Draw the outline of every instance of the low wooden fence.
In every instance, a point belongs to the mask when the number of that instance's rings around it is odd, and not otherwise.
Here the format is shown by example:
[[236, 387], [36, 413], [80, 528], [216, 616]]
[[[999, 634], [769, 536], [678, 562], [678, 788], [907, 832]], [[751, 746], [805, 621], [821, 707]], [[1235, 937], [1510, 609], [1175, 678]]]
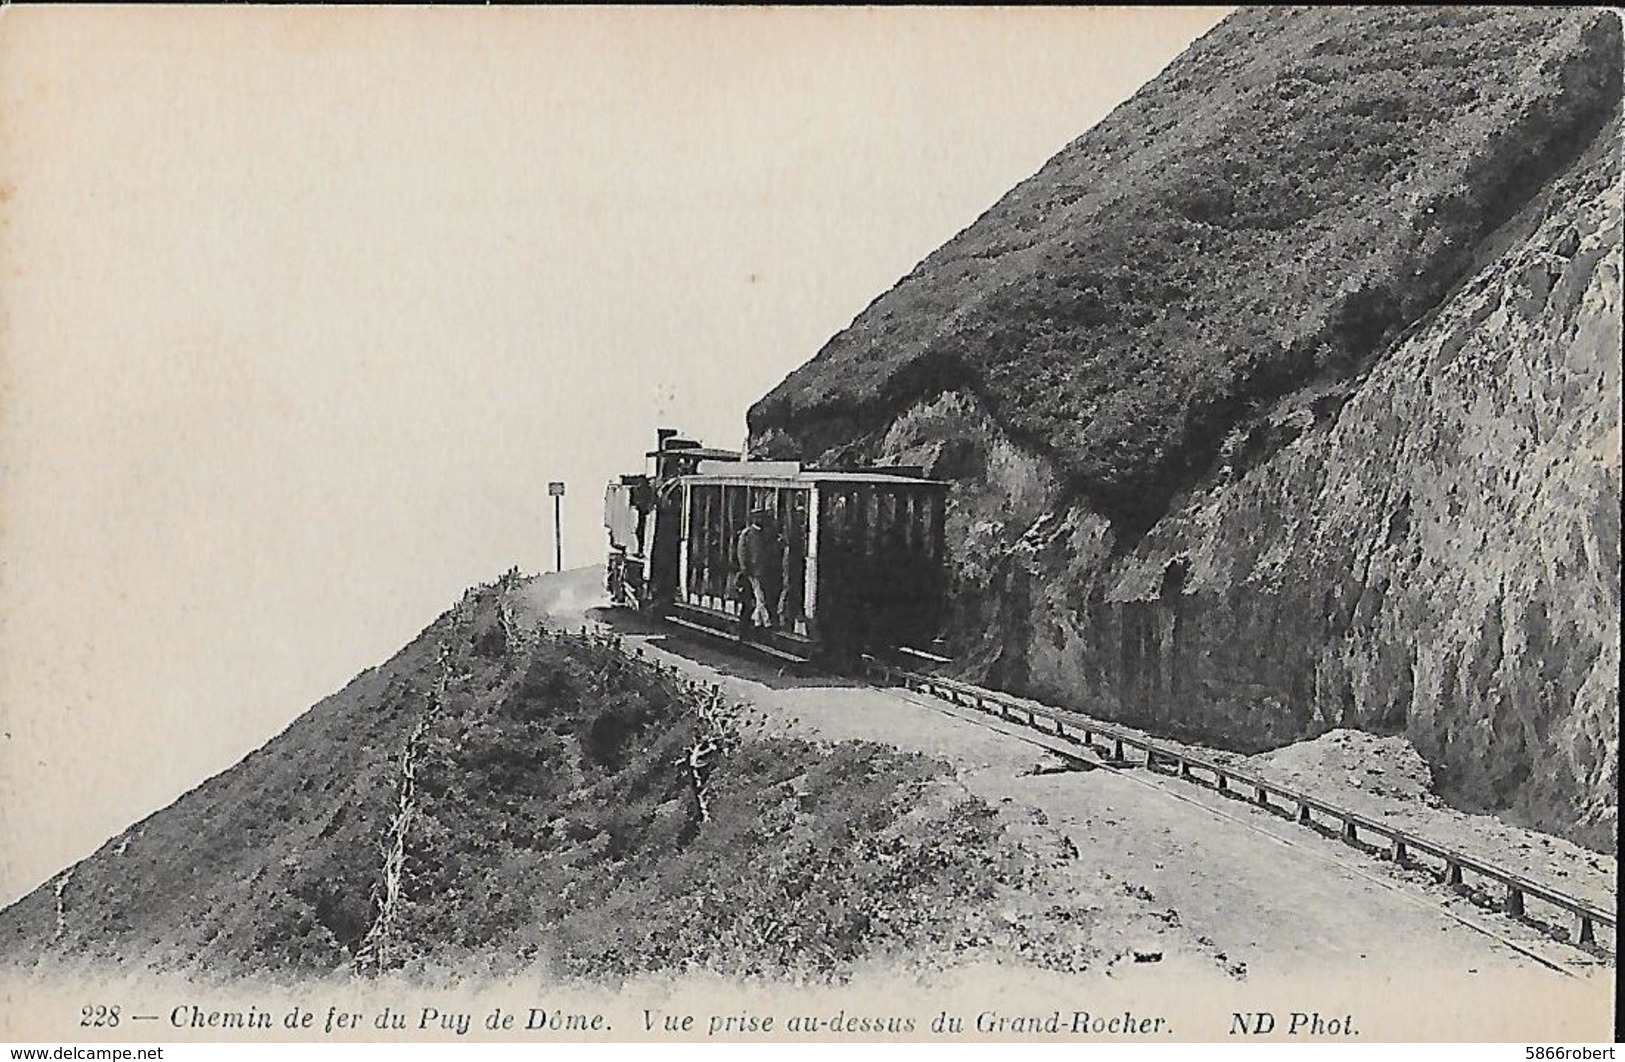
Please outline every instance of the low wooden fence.
[[1349, 844], [1378, 851], [1399, 865], [1431, 868], [1441, 883], [1460, 890], [1494, 891], [1501, 909], [1508, 915], [1534, 924], [1547, 924], [1528, 910], [1530, 900], [1547, 905], [1569, 921], [1569, 941], [1589, 948], [1598, 945], [1597, 926], [1616, 929], [1616, 913], [1519, 874], [1252, 773], [1149, 739], [1106, 722], [1043, 708], [957, 680], [916, 672], [864, 657], [869, 676], [1035, 729], [1097, 752], [1113, 763], [1135, 766], [1205, 784], [1218, 791], [1324, 831], [1331, 830]]

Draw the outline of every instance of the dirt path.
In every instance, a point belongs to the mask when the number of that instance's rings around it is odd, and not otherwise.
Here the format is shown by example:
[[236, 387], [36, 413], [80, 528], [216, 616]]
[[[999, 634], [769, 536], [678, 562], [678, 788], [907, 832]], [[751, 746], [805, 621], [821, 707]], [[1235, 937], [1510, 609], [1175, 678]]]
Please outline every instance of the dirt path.
[[[864, 688], [758, 690], [752, 699], [782, 711], [799, 727], [830, 740], [862, 738], [936, 755], [955, 763], [968, 787], [993, 803], [1007, 799], [1038, 809], [1078, 847], [1080, 863], [1167, 911], [1200, 939], [1211, 940], [1232, 966], [1281, 974], [1344, 967], [1447, 969], [1466, 977], [1539, 964], [1531, 957], [1458, 920], [1492, 918], [1417, 884], [1393, 878], [1386, 866], [1268, 814], [1186, 784], [1132, 770], [1034, 771], [1055, 758], [1012, 724], [999, 733], [945, 705]], [[1569, 959], [1533, 933], [1505, 919], [1488, 928], [1521, 946]], [[671, 653], [673, 663], [687, 659], [683, 653]]]
[[1097, 876], [1158, 914], [1162, 928], [1135, 926], [1136, 948], [1171, 960], [1195, 940], [1205, 962], [1219, 961], [1235, 975], [1291, 978], [1299, 974], [1368, 976], [1378, 971], [1425, 971], [1446, 981], [1548, 971], [1536, 956], [1546, 957], [1580, 978], [1612, 980], [1613, 972], [1513, 921], [1479, 909], [1403, 871], [1255, 808], [1174, 779], [1086, 764], [1074, 770], [1027, 732], [927, 698], [836, 680], [797, 678], [770, 664], [739, 657], [722, 645], [675, 637], [670, 630], [594, 611], [579, 579], [534, 595], [533, 604], [566, 623], [605, 619], [647, 652], [762, 708], [777, 725], [829, 741], [863, 739], [939, 757], [953, 764], [967, 787], [990, 802], [1010, 801], [1038, 810], [1076, 845], [1078, 873]]

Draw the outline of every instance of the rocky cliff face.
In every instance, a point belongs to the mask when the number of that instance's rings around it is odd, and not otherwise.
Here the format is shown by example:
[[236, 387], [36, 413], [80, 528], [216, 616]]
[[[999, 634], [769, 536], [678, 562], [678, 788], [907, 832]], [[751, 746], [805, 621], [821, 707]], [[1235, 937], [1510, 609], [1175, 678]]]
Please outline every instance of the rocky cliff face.
[[[1278, 360], [1268, 372], [1232, 358], [1233, 402], [1202, 390], [1215, 362], [1185, 361], [1195, 381], [1156, 398], [1191, 430], [1134, 437], [1164, 459], [1141, 462], [1100, 491], [1090, 476], [1112, 439], [1091, 437], [1087, 420], [1046, 435], [1011, 410], [999, 374], [1032, 369], [1021, 354], [958, 359], [953, 373], [892, 376], [846, 419], [826, 415], [817, 380], [875, 334], [902, 333], [931, 348], [950, 321], [989, 317], [986, 300], [928, 278], [930, 259], [752, 412], [757, 449], [923, 463], [956, 481], [949, 530], [960, 570], [956, 639], [964, 668], [1004, 686], [1164, 731], [1256, 752], [1341, 726], [1407, 735], [1433, 766], [1444, 796], [1604, 848], [1613, 848], [1617, 814], [1620, 563], [1620, 224], [1617, 24], [1608, 16], [1569, 13], [1570, 22], [1539, 24], [1531, 36], [1560, 87], [1547, 114], [1586, 112], [1542, 171], [1514, 145], [1516, 121], [1469, 148], [1452, 173], [1471, 174], [1486, 159], [1524, 158], [1521, 179], [1442, 240], [1450, 254], [1416, 262], [1413, 289], [1382, 255], [1316, 261], [1324, 230], [1284, 227], [1280, 245], [1327, 289], [1368, 293], [1358, 315], [1286, 283], [1271, 302], [1241, 305], [1218, 293], [1212, 311], [1251, 320], [1230, 330], [1287, 333], [1297, 322], [1349, 356]], [[1101, 386], [1159, 388], [1182, 343], [1212, 338], [1154, 322], [1139, 329], [1163, 349], [1141, 369], [1125, 354], [1113, 379], [1091, 369], [1091, 349], [1050, 350], [1049, 386], [1064, 394]], [[1243, 13], [1192, 51], [1225, 45], [1219, 67], [1233, 95], [1250, 90], [1246, 43], [1306, 30], [1284, 15]], [[1364, 217], [1373, 234], [1416, 221], [1387, 198]], [[1613, 87], [1580, 106], [1591, 67], [1612, 71]], [[999, 207], [942, 251], [995, 238], [975, 231], [1002, 218]], [[1209, 287], [1220, 293], [1240, 263], [1225, 261]], [[1070, 221], [1080, 243], [1101, 223], [1081, 215]], [[936, 308], [908, 324], [897, 320], [911, 304]], [[1189, 55], [1160, 80], [1192, 78]], [[1504, 85], [1503, 102], [1524, 90], [1516, 79]]]
[[1310, 392], [1283, 403], [1251, 431], [1300, 433], [1291, 443], [1249, 468], [1244, 433], [1226, 462], [1129, 550], [1088, 506], [1072, 506], [1050, 526], [1030, 530], [1005, 576], [1022, 639], [996, 649], [1006, 678], [1052, 696], [1112, 705], [1113, 713], [1260, 748], [1339, 726], [1405, 732], [1436, 767], [1447, 793], [1473, 807], [1509, 807], [1534, 824], [1606, 844], [1616, 828], [1620, 574], [1620, 209], [1617, 156], [1608, 151], [1536, 208], [1537, 227], [1472, 277], [1439, 313], [1346, 393]]

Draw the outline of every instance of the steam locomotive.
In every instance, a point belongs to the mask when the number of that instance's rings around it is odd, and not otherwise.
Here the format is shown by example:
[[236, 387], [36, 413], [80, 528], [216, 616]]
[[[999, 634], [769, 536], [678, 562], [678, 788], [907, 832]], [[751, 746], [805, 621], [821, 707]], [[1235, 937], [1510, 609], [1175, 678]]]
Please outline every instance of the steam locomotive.
[[799, 462], [746, 460], [739, 452], [708, 448], [669, 429], [659, 429], [647, 472], [620, 476], [606, 487], [604, 521], [609, 540], [605, 583], [613, 604], [666, 618], [673, 623], [744, 640], [764, 652], [791, 660], [843, 664], [860, 653], [902, 647], [919, 650], [936, 642], [946, 610], [945, 482], [926, 478], [917, 466], [879, 466], [851, 469], [804, 468]]

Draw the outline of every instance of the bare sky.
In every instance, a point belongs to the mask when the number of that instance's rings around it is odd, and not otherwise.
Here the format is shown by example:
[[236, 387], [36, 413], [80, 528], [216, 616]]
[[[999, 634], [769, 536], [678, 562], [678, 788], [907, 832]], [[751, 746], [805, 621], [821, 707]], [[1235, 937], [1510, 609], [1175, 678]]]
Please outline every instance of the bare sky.
[[476, 581], [551, 565], [546, 480], [566, 479], [565, 565], [599, 559], [602, 484], [614, 473], [637, 470], [657, 424], [679, 426], [715, 445], [741, 443], [744, 410], [914, 265], [1150, 77], [1224, 13], [1220, 10], [597, 9], [9, 9], [0, 16], [0, 903], [5, 903], [263, 742], [314, 701], [389, 655]]

